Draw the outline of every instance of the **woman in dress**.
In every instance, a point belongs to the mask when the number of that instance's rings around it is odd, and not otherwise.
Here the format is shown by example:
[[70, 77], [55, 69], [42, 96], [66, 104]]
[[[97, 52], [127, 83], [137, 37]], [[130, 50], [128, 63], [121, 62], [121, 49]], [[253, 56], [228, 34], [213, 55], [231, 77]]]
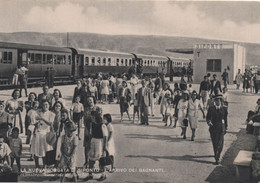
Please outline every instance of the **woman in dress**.
[[98, 92], [96, 85], [95, 79], [94, 81], [93, 79], [91, 83], [89, 83], [89, 87], [90, 95], [94, 97], [95, 97], [96, 101], [97, 100]]
[[74, 103], [75, 102], [76, 96], [81, 95], [83, 82], [82, 80], [77, 80], [77, 85], [74, 90], [73, 98], [72, 103]]
[[160, 94], [159, 100], [160, 106], [160, 114], [161, 114], [163, 118], [163, 122], [165, 122], [165, 116], [167, 105], [168, 105], [167, 100], [171, 98], [172, 97], [172, 93], [170, 89], [170, 87], [168, 83], [164, 83], [163, 88], [163, 89]]
[[99, 164], [101, 168], [100, 170], [102, 173], [101, 177], [97, 180], [102, 181], [106, 179], [105, 169], [105, 165], [103, 161], [100, 161], [102, 157], [104, 157], [106, 153], [107, 141], [108, 134], [108, 130], [105, 124], [102, 123], [102, 110], [103, 109], [99, 108], [100, 110], [93, 111], [91, 115], [94, 117], [94, 121], [92, 124], [92, 137], [90, 145], [89, 158], [89, 166], [90, 172], [89, 170], [89, 175], [86, 179], [86, 180], [90, 180], [93, 179], [92, 171], [91, 171], [94, 167], [95, 162], [99, 160]]
[[103, 79], [101, 82], [101, 91], [102, 99], [102, 103], [106, 103], [107, 102], [107, 98], [109, 94], [109, 80], [107, 79], [107, 75], [106, 77], [104, 74]]
[[65, 101], [62, 97], [62, 95], [59, 89], [54, 89], [53, 95], [52, 104], [55, 104], [55, 102], [60, 101], [63, 105], [64, 109], [66, 105], [65, 106]]
[[28, 113], [33, 107], [34, 100], [35, 101], [37, 101], [37, 97], [36, 93], [32, 92], [30, 92], [28, 97], [28, 101], [25, 102], [26, 115], [25, 116], [25, 133], [28, 137], [29, 136], [31, 135], [27, 133], [31, 133], [28, 131], [28, 127], [30, 124], [30, 120], [28, 114]]
[[0, 101], [0, 135], [4, 135], [3, 136], [5, 140], [6, 143], [7, 139], [8, 131], [9, 130], [11, 123], [11, 118], [9, 114], [9, 112], [8, 114], [5, 110], [4, 112], [4, 105], [5, 107], [4, 101]]
[[119, 91], [120, 105], [121, 121], [122, 123], [123, 117], [123, 113], [126, 112], [130, 121], [131, 121], [131, 119], [129, 115], [129, 105], [130, 107], [129, 103], [131, 100], [131, 93], [129, 88], [127, 88], [127, 83], [128, 82], [124, 81], [122, 83], [122, 89], [121, 87]]
[[117, 101], [118, 105], [120, 101], [119, 92], [120, 88], [122, 88], [122, 84], [123, 80], [121, 74], [118, 74], [116, 81], [116, 89]]
[[184, 120], [187, 120], [188, 114], [188, 103], [189, 93], [187, 92], [183, 92], [182, 97], [179, 101], [178, 104], [177, 108], [178, 114], [178, 124], [179, 122], [181, 129], [182, 127], [182, 131], [181, 136], [183, 135], [183, 139], [186, 139], [186, 132], [187, 124], [184, 123]]
[[235, 78], [236, 83], [237, 87], [236, 89], [239, 89], [240, 87], [240, 85], [243, 79], [243, 75], [240, 73], [240, 69], [238, 69], [238, 72]]
[[11, 99], [6, 102], [5, 111], [9, 113], [12, 119], [12, 128], [17, 127], [19, 129], [20, 133], [23, 133], [23, 125], [21, 113], [23, 110], [23, 105], [24, 107], [23, 101], [19, 100], [20, 95], [20, 91], [19, 89], [15, 89], [12, 94], [12, 99]]
[[61, 133], [64, 134], [64, 128], [60, 128], [61, 124], [61, 111], [64, 107], [62, 103], [60, 101], [56, 101], [54, 104], [52, 111], [55, 115], [54, 123], [53, 124], [53, 128], [58, 138], [61, 134]]
[[53, 125], [55, 117], [55, 115], [53, 112], [49, 111], [49, 103], [47, 100], [43, 100], [42, 105], [42, 109], [39, 113], [39, 115], [40, 116], [36, 117], [37, 123], [35, 123], [36, 129], [31, 142], [31, 154], [33, 154], [34, 155], [36, 168], [39, 168], [39, 158], [42, 158], [43, 160], [43, 167], [46, 167], [46, 152], [53, 150], [53, 147], [47, 143], [46, 138], [47, 133], [50, 132], [51, 128], [52, 124]]
[[191, 95], [191, 99], [189, 99], [188, 106], [188, 116], [190, 127], [192, 131], [191, 141], [194, 141], [196, 128], [197, 128], [198, 118], [198, 110], [202, 110], [201, 111], [203, 115], [203, 118], [205, 118], [205, 115], [203, 109], [203, 105], [200, 100], [197, 99], [197, 92], [194, 90]]

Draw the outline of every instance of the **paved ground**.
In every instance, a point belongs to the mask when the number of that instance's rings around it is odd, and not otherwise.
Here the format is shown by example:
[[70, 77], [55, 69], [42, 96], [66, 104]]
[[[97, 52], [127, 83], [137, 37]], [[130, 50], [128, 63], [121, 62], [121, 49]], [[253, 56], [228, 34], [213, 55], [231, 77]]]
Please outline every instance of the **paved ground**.
[[[232, 164], [235, 157], [240, 149], [248, 150], [252, 150], [254, 146], [254, 140], [253, 136], [245, 134], [245, 125], [242, 125], [246, 118], [247, 111], [254, 108], [259, 94], [256, 95], [235, 90], [233, 86], [229, 86], [229, 117], [228, 115], [229, 127], [228, 131], [225, 137], [224, 148], [222, 154], [222, 160], [219, 166], [214, 165], [213, 149], [211, 143], [207, 125], [201, 114], [195, 141], [190, 141], [191, 133], [190, 129], [187, 130], [187, 139], [183, 140], [180, 135], [181, 128], [164, 127], [159, 114], [159, 105], [156, 106], [156, 116], [150, 119], [150, 126], [140, 126], [136, 124], [131, 124], [127, 119], [121, 123], [119, 121], [119, 104], [101, 105], [104, 113], [111, 113], [113, 118], [113, 123], [115, 131], [115, 137], [116, 153], [115, 162], [116, 172], [107, 174], [107, 180], [104, 182], [241, 182], [235, 178], [235, 170]], [[71, 105], [72, 94], [75, 86], [60, 86], [56, 88], [61, 89], [63, 95], [67, 102], [67, 107]], [[25, 145], [23, 153], [22, 166], [26, 168], [34, 168], [34, 163], [25, 160], [29, 157], [29, 147]], [[23, 177], [18, 178], [21, 181], [49, 181], [49, 176], [37, 176]], [[82, 166], [84, 162], [84, 155], [82, 145], [82, 141], [80, 141], [77, 156], [77, 166]], [[10, 90], [0, 91], [0, 99], [8, 99], [11, 94]], [[79, 182], [88, 175], [85, 173], [79, 173], [80, 177]], [[37, 93], [41, 93], [41, 88], [28, 89]], [[198, 85], [194, 85], [193, 88], [198, 89]], [[95, 178], [100, 177], [96, 173]], [[25, 140], [23, 134], [21, 137]], [[94, 180], [88, 182], [96, 182]], [[26, 98], [21, 99], [26, 100]]]

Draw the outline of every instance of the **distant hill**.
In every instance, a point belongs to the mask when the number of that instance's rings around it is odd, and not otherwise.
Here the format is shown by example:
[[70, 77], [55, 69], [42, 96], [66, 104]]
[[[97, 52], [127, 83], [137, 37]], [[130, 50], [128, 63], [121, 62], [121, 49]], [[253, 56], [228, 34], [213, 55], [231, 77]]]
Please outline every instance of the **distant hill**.
[[[228, 41], [214, 40], [198, 38], [181, 37], [159, 36], [155, 36], [149, 35], [145, 36], [133, 35], [109, 35], [89, 33], [69, 33], [69, 47], [81, 48], [96, 49], [115, 51], [122, 52], [134, 53], [149, 54], [158, 55], [173, 56], [191, 58], [194, 56], [192, 55], [180, 54], [168, 52], [164, 51], [167, 49], [188, 48], [193, 48], [193, 44], [208, 43], [237, 43], [239, 42]], [[27, 32], [18, 32], [16, 33], [0, 33], [0, 41], [5, 42], [11, 42], [20, 43], [48, 45], [66, 47], [67, 45], [67, 33], [49, 33]], [[246, 47], [247, 54], [246, 63], [248, 65], [260, 65], [259, 59], [260, 57], [260, 44], [244, 43], [238, 43]]]

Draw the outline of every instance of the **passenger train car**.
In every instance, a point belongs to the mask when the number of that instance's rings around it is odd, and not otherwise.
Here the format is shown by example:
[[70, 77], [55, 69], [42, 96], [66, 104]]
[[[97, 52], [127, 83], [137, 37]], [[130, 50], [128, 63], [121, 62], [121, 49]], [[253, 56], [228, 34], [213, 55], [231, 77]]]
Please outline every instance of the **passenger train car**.
[[0, 42], [0, 86], [7, 85], [11, 85], [11, 80], [16, 69], [19, 65], [23, 65], [28, 68], [28, 83], [36, 83], [44, 80], [45, 74], [47, 68], [53, 68], [55, 71], [55, 81], [69, 81], [73, 82], [76, 78], [81, 78], [101, 72], [104, 73], [111, 73], [115, 74], [120, 73], [127, 73], [130, 68], [135, 68], [137, 67], [142, 68], [142, 73], [145, 75], [153, 75], [160, 73], [168, 74], [173, 68], [174, 74], [179, 76], [180, 68], [187, 65], [187, 59], [175, 58], [171, 58], [163, 56], [147, 55], [131, 53], [126, 53], [114, 52], [97, 50], [83, 49], [67, 48], [39, 45], [35, 45], [12, 43]]

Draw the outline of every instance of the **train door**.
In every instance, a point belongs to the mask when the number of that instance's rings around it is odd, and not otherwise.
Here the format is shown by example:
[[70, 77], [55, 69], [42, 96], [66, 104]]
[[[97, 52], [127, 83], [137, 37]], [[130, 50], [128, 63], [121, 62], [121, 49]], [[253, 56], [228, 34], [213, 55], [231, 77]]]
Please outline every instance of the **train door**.
[[77, 63], [79, 77], [84, 77], [84, 55], [79, 55]]
[[28, 68], [27, 54], [27, 50], [18, 49], [17, 65], [17, 66], [22, 65], [23, 65]]

